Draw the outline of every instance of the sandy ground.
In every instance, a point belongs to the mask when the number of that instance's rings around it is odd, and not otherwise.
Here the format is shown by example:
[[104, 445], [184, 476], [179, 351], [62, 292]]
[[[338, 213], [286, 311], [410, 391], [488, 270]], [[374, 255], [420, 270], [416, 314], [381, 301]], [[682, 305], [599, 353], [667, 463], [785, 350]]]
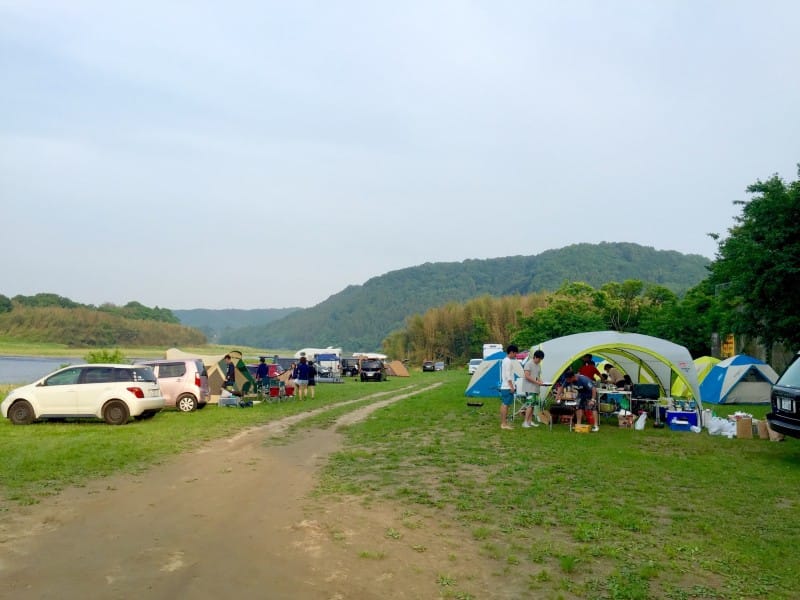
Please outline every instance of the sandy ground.
[[[265, 444], [266, 439], [284, 436], [288, 426], [313, 413], [309, 412], [237, 434], [176, 457], [139, 475], [117, 476], [91, 482], [85, 487], [69, 489], [34, 506], [16, 507], [0, 521], [0, 598], [27, 599], [148, 598], [160, 599], [263, 598], [276, 599], [349, 599], [506, 598], [523, 597], [511, 590], [499, 591], [493, 565], [480, 555], [476, 544], [465, 531], [434, 513], [382, 502], [365, 507], [359, 499], [321, 500], [312, 496], [319, 467], [342, 443], [336, 429], [298, 431], [279, 444]], [[356, 422], [384, 405], [406, 397], [399, 395], [350, 412], [339, 420], [340, 424]]]

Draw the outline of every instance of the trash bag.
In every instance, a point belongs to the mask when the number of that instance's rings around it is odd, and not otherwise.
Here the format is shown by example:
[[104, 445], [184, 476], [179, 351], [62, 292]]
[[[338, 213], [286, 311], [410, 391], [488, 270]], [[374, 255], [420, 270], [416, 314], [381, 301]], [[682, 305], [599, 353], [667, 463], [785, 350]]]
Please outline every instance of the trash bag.
[[644, 430], [647, 417], [647, 414], [643, 412], [637, 419], [634, 425], [634, 429], [637, 430]]

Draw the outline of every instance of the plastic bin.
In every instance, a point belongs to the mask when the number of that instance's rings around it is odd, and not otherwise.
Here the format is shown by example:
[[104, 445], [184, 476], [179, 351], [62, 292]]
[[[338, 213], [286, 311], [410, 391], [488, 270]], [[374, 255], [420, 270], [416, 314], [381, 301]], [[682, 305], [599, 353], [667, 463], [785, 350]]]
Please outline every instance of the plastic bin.
[[674, 431], [690, 431], [692, 426], [689, 421], [675, 418], [672, 418], [668, 423], [670, 429]]
[[665, 419], [668, 424], [675, 420], [688, 422], [690, 427], [699, 425], [697, 411], [673, 411], [667, 410]]

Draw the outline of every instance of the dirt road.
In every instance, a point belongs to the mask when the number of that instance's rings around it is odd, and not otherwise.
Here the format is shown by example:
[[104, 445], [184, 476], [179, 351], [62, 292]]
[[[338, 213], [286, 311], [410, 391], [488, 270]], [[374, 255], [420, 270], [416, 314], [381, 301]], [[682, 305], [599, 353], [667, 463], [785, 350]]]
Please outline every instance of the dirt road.
[[[35, 506], [16, 507], [0, 523], [0, 598], [29, 599], [147, 598], [160, 599], [363, 599], [380, 598], [419, 599], [449, 597], [493, 598], [512, 597], [493, 591], [491, 568], [479, 555], [474, 543], [463, 531], [436, 516], [389, 504], [363, 506], [358, 499], [320, 500], [311, 497], [319, 467], [342, 443], [336, 431], [312, 429], [293, 434], [284, 444], [264, 445], [267, 438], [284, 435], [288, 426], [310, 415], [311, 411], [252, 429], [181, 455], [136, 476], [117, 476], [92, 482], [85, 487], [70, 489]], [[344, 415], [338, 423], [353, 423], [405, 395], [399, 394]]]

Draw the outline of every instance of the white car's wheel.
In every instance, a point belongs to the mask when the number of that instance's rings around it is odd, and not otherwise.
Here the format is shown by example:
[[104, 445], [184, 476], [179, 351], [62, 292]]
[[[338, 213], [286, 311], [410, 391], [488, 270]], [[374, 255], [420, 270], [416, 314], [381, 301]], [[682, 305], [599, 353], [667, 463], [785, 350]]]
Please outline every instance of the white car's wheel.
[[129, 411], [126, 404], [120, 400], [111, 400], [104, 406], [103, 413], [103, 418], [106, 423], [113, 425], [121, 425], [127, 423], [129, 416]]

